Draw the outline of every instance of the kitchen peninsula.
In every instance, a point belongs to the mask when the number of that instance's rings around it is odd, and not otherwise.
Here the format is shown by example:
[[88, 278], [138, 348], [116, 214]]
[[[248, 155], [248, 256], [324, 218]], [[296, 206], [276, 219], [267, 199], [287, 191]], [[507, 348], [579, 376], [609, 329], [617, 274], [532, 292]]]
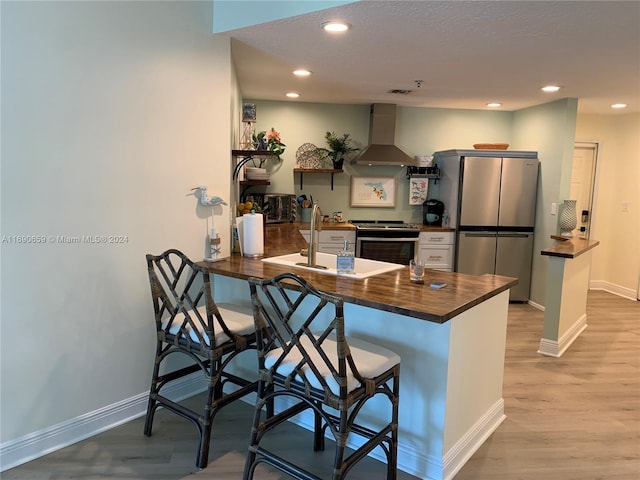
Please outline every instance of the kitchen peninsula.
[[[364, 279], [356, 279], [299, 269], [294, 271], [319, 289], [340, 294], [345, 300], [345, 322], [348, 335], [379, 344], [398, 353], [402, 358], [401, 379], [398, 465], [400, 469], [420, 478], [437, 480], [450, 479], [505, 418], [502, 387], [509, 289], [518, 282], [514, 278], [489, 275], [474, 276], [427, 269], [424, 286], [409, 282], [408, 266], [398, 270], [377, 275]], [[214, 293], [216, 300], [246, 302], [250, 296], [246, 279], [252, 277], [269, 278], [288, 270], [284, 267], [237, 255], [215, 263], [200, 262], [213, 274]], [[296, 224], [267, 225], [265, 233], [265, 256], [276, 256], [294, 252], [307, 246]], [[438, 290], [428, 287], [432, 281], [444, 282], [448, 286]], [[312, 419], [302, 417], [300, 425], [311, 429]], [[371, 411], [371, 422], [376, 422], [376, 413]]]
[[548, 257], [547, 283], [545, 312], [542, 336], [538, 353], [554, 357], [560, 357], [587, 327], [587, 316], [586, 309], [592, 250], [599, 245], [599, 241], [591, 239], [573, 238], [563, 239], [542, 250], [541, 255]]

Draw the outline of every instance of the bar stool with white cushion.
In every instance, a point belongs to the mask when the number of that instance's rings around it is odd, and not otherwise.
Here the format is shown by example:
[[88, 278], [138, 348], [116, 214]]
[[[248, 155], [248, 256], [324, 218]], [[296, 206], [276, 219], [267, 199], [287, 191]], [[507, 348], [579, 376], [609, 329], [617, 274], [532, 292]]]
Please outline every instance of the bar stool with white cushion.
[[[256, 328], [258, 360], [260, 374], [253, 422], [243, 478], [247, 480], [253, 478], [256, 467], [262, 462], [300, 480], [318, 480], [317, 474], [307, 470], [294, 459], [285, 457], [279, 448], [265, 446], [263, 441], [280, 425], [308, 409], [313, 413], [315, 451], [324, 450], [325, 433], [335, 441], [334, 463], [331, 479], [343, 479], [355, 464], [376, 448], [381, 448], [387, 460], [386, 476], [388, 480], [396, 478], [397, 467], [399, 378], [400, 357], [392, 351], [365, 341], [345, 336], [343, 299], [337, 295], [319, 291], [302, 278], [292, 273], [286, 273], [267, 280], [249, 278]], [[359, 416], [367, 402], [375, 397], [383, 398], [375, 404], [376, 412], [389, 412], [382, 426], [367, 425]], [[276, 403], [275, 415], [267, 408]], [[346, 450], [348, 444], [354, 451]]]
[[[155, 411], [161, 406], [191, 421], [199, 432], [199, 444], [196, 457], [196, 466], [202, 468], [207, 467], [213, 418], [224, 406], [256, 390], [257, 382], [255, 378], [250, 380], [239, 377], [226, 370], [233, 359], [249, 349], [255, 349], [255, 330], [252, 309], [249, 304], [243, 305], [215, 303], [212, 296], [209, 273], [178, 250], [171, 249], [158, 256], [146, 255], [155, 319], [157, 344], [144, 431], [147, 436], [151, 435]], [[177, 380], [198, 371], [202, 372], [207, 388], [203, 411], [197, 412], [168, 398], [161, 390]], [[187, 357], [189, 365], [171, 369], [172, 362], [166, 360], [177, 356]], [[225, 389], [227, 384], [233, 385], [232, 389]]]

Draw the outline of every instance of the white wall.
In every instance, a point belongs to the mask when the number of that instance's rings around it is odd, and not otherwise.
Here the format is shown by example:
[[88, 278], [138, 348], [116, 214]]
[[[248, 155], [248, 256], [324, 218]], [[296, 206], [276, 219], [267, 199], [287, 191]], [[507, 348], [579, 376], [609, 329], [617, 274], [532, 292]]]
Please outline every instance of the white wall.
[[[600, 241], [600, 245], [594, 249], [590, 281], [592, 286], [605, 289], [635, 299], [640, 275], [640, 114], [600, 115], [578, 115], [576, 141], [598, 142], [598, 161], [594, 200], [591, 237]], [[622, 211], [624, 202], [628, 202], [628, 211]]]
[[[1, 391], [2, 442], [6, 442], [148, 391], [155, 340], [150, 297], [144, 255], [175, 247], [198, 259], [203, 255], [208, 210], [198, 206], [189, 189], [199, 184], [209, 185], [209, 191], [228, 199], [230, 194], [231, 82], [229, 39], [212, 36], [212, 2], [56, 2], [2, 2], [2, 186]], [[122, 235], [127, 240], [117, 244], [63, 244], [55, 236]], [[21, 238], [44, 239], [45, 243], [16, 243]], [[215, 212], [226, 221], [229, 207]]]

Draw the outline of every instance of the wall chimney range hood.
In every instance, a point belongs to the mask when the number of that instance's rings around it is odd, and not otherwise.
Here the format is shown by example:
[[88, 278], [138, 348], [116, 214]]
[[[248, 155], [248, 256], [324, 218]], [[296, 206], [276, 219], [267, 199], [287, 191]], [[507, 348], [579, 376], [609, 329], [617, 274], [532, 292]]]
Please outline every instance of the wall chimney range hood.
[[369, 145], [356, 157], [352, 160], [352, 164], [359, 165], [384, 166], [398, 166], [417, 165], [416, 161], [396, 146], [394, 144], [396, 116], [396, 104], [372, 104], [370, 116]]

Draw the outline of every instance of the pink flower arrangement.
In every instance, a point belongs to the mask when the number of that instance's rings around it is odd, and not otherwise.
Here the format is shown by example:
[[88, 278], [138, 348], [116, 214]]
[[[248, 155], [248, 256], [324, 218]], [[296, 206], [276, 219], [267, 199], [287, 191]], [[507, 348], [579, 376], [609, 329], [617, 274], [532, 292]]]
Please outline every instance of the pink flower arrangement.
[[[286, 145], [282, 143], [280, 133], [273, 128], [268, 132], [262, 131], [254, 135], [254, 140], [257, 144], [259, 149], [263, 148], [269, 150], [275, 156], [280, 160], [280, 156], [284, 153]], [[263, 162], [261, 159], [261, 167]]]
[[280, 160], [280, 155], [284, 153], [286, 145], [282, 143], [280, 133], [273, 128], [267, 133], [267, 146], [270, 151], [274, 153], [274, 154]]

